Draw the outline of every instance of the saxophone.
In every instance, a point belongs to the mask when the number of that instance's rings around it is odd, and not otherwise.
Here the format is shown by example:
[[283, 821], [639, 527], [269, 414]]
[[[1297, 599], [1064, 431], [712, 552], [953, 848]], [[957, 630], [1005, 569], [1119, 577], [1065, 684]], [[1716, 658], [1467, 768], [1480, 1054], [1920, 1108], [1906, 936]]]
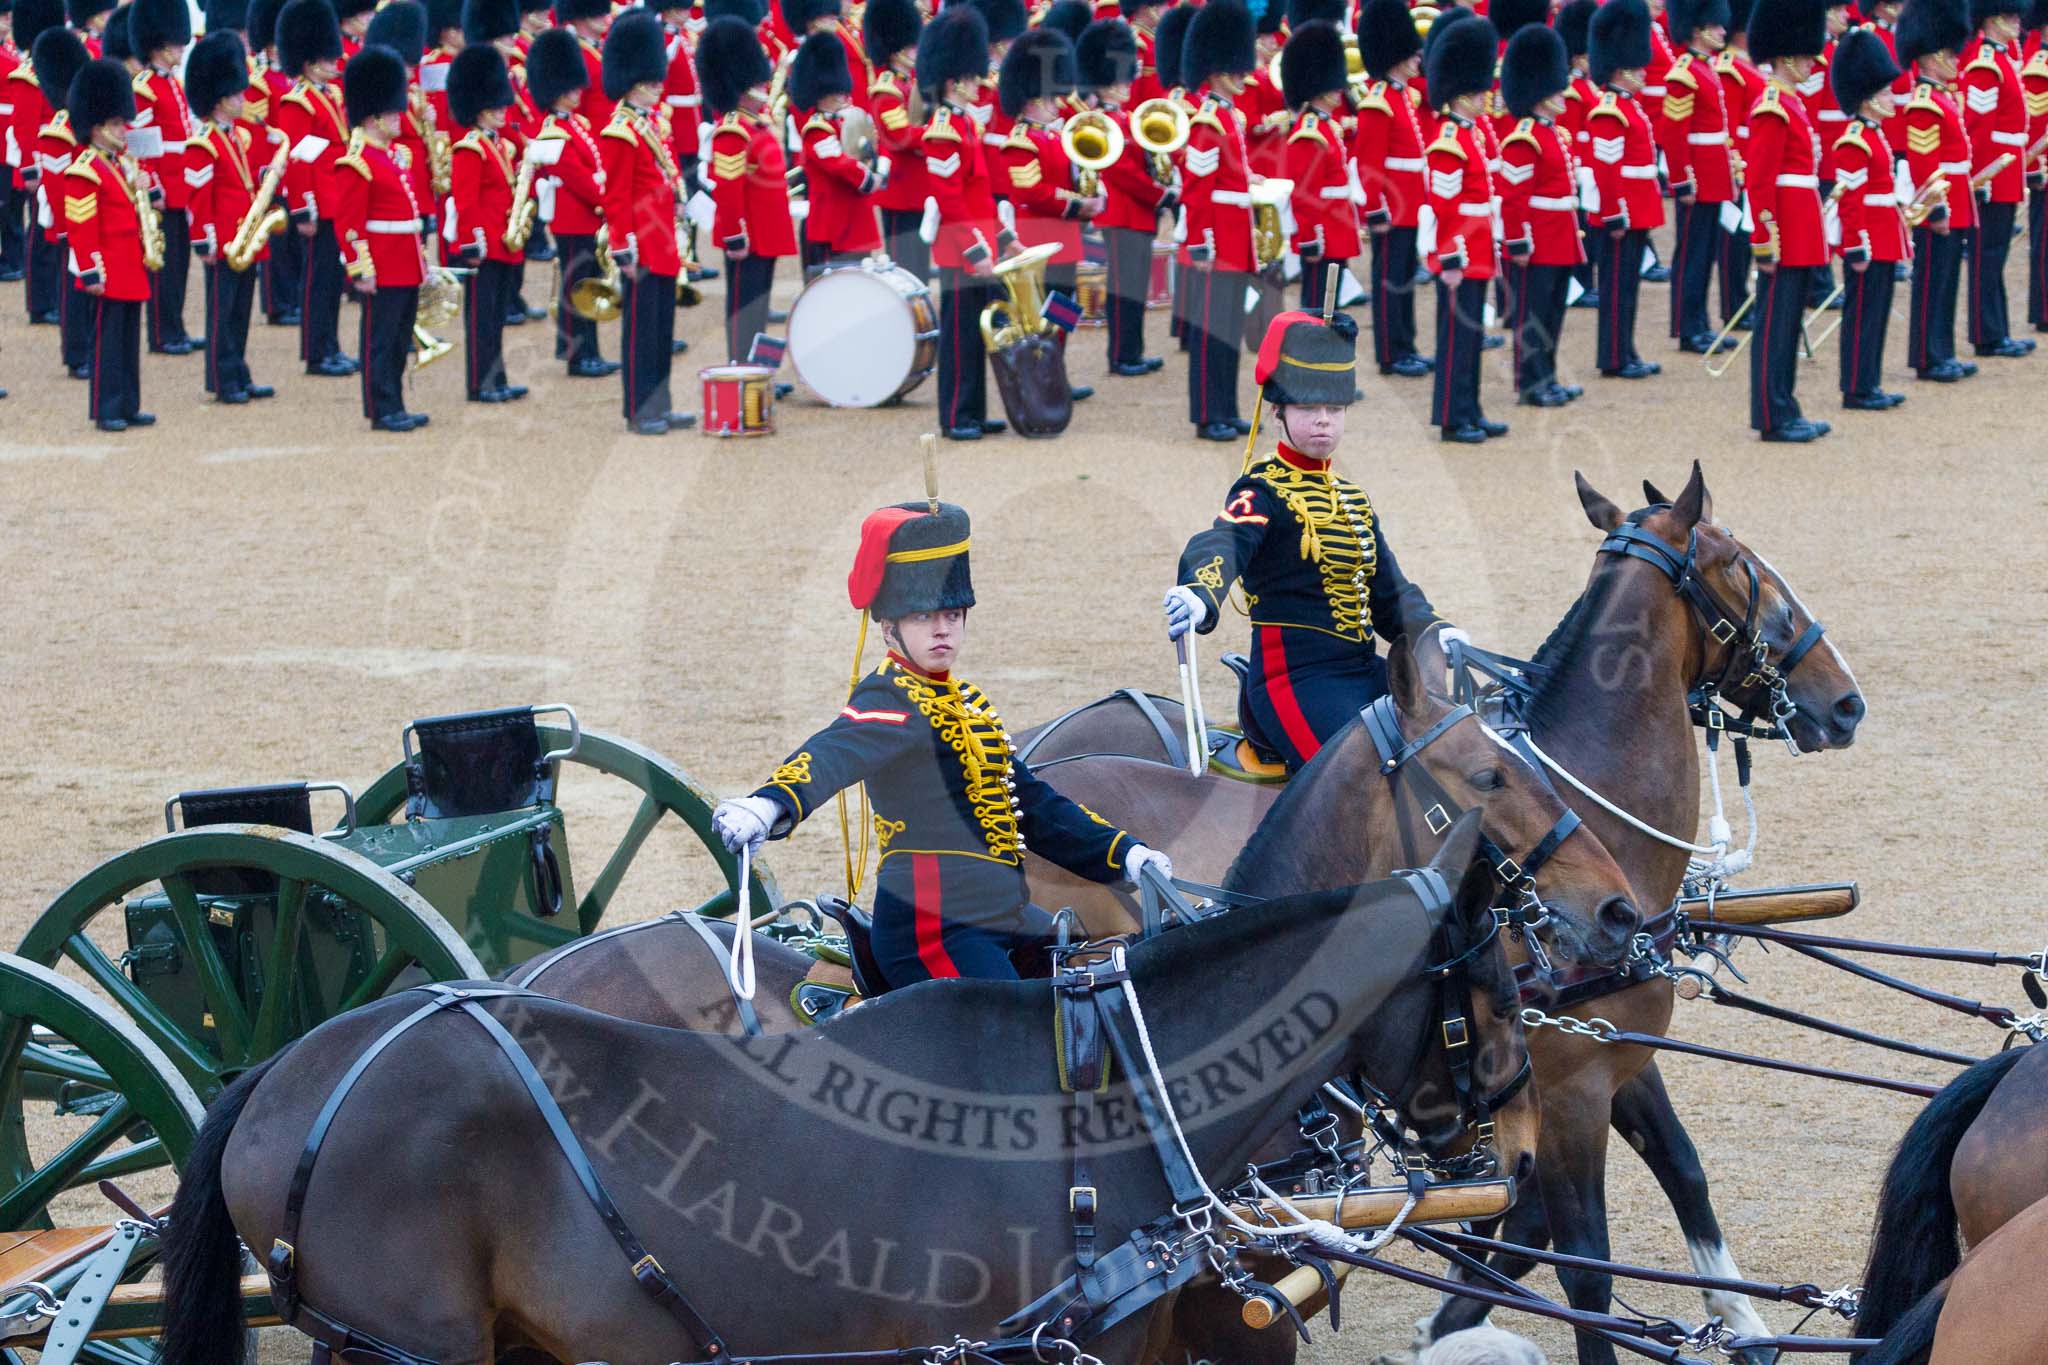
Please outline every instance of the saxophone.
[[449, 133], [429, 127], [423, 134], [429, 164], [431, 187], [437, 201], [446, 197], [452, 185], [452, 142]]
[[284, 228], [287, 218], [286, 211], [273, 205], [277, 189], [284, 173], [287, 159], [287, 148], [281, 145], [266, 170], [251, 204], [224, 253], [226, 262], [237, 273], [246, 272], [255, 261], [257, 255], [269, 238]]
[[532, 193], [537, 166], [530, 155], [523, 158], [515, 185], [509, 217], [502, 239], [504, 247], [511, 252], [523, 252], [537, 219], [538, 204]]
[[164, 266], [165, 243], [160, 214], [153, 202], [147, 174], [138, 162], [130, 159], [124, 167], [126, 180], [135, 206], [145, 269], [153, 274]]

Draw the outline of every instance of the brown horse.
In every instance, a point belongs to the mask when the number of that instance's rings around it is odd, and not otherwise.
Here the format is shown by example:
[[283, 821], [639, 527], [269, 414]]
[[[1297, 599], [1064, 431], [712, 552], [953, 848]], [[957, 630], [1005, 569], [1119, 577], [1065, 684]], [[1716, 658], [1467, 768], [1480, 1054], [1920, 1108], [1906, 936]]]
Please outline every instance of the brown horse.
[[2041, 1198], [2017, 1211], [1964, 1257], [1955, 1272], [1930, 1291], [1885, 1335], [1882, 1345], [1859, 1357], [1861, 1365], [2038, 1365], [2048, 1358], [2048, 1314], [2040, 1311], [2041, 1266], [2048, 1255], [2048, 1198]]

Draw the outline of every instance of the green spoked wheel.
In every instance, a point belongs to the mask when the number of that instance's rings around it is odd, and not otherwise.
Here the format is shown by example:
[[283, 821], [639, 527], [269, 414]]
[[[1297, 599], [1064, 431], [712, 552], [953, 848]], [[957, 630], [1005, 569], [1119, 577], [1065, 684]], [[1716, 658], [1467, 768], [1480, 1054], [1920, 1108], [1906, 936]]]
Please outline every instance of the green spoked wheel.
[[123, 1015], [205, 1101], [210, 1101], [226, 1082], [328, 1018], [419, 980], [475, 979], [486, 975], [478, 960], [423, 898], [372, 862], [325, 839], [265, 826], [221, 824], [168, 834], [103, 862], [58, 896], [16, 950], [33, 964], [57, 970]]
[[[558, 794], [578, 869], [598, 868], [582, 886], [576, 905], [578, 931], [592, 933], [638, 864], [628, 897], [635, 911], [666, 912], [703, 893], [697, 913], [725, 917], [736, 910], [737, 860], [723, 848], [712, 829], [711, 816], [717, 799], [668, 758], [631, 741], [584, 728], [576, 752], [564, 760]], [[380, 824], [402, 818], [407, 797], [406, 770], [402, 763], [387, 771], [358, 797], [357, 823]], [[758, 915], [778, 904], [774, 877], [757, 859], [750, 868], [751, 909]], [[568, 748], [572, 736], [567, 726], [539, 724], [543, 748]], [[602, 863], [591, 864], [588, 849], [610, 845]]]

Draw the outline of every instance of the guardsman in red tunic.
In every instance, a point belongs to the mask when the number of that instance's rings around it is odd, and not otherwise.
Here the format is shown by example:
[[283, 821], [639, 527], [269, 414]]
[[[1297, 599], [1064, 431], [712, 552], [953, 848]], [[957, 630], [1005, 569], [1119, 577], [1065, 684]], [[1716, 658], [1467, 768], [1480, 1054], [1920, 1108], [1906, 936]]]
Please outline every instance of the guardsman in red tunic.
[[855, 158], [842, 143], [839, 115], [851, 105], [852, 78], [843, 47], [834, 33], [828, 32], [807, 35], [793, 60], [788, 81], [792, 106], [809, 110], [801, 128], [802, 160], [810, 207], [804, 223], [805, 239], [821, 265], [851, 264], [880, 248], [882, 237], [873, 194], [886, 185], [893, 162], [878, 150], [868, 162]]
[[379, 0], [333, 0], [332, 7], [336, 13], [342, 37], [343, 53], [340, 65], [345, 66], [363, 46], [367, 35], [367, 26], [379, 5]]
[[434, 87], [432, 95], [424, 88], [429, 22], [425, 7], [414, 0], [396, 0], [374, 13], [364, 33], [365, 44], [375, 43], [399, 54], [408, 71], [408, 108], [390, 152], [412, 178], [416, 197], [428, 210], [429, 238], [438, 219], [438, 207], [449, 191], [446, 166], [436, 166], [433, 148], [439, 146], [444, 156], [453, 139], [441, 126], [446, 115], [436, 113], [434, 100], [441, 100], [445, 109], [445, 82], [448, 68], [445, 61], [432, 67]]
[[189, 192], [183, 181], [186, 145], [190, 139], [192, 118], [178, 70], [192, 37], [188, 0], [136, 0], [126, 8], [129, 45], [142, 69], [133, 80], [138, 106], [137, 128], [155, 131], [158, 154], [141, 164], [161, 191], [165, 241], [164, 262], [153, 285], [147, 316], [147, 340], [151, 353], [185, 355], [198, 348], [185, 327], [184, 310], [192, 258], [188, 214]]
[[[38, 173], [30, 230], [35, 233], [39, 247], [61, 262], [68, 262], [66, 225], [61, 200], [62, 176], [79, 153], [84, 140], [71, 129], [68, 111], [60, 108], [37, 132], [27, 151]], [[77, 272], [66, 265], [62, 272], [58, 312], [61, 357], [68, 373], [75, 379], [90, 379], [95, 303], [78, 283]], [[67, 92], [77, 73], [90, 59], [78, 34], [61, 25], [48, 29], [36, 39], [29, 64], [38, 87]]]
[[643, 11], [627, 11], [613, 24], [604, 41], [603, 76], [606, 97], [617, 103], [600, 136], [606, 243], [621, 278], [623, 411], [630, 428], [639, 435], [657, 435], [694, 426], [695, 415], [673, 410], [670, 388], [677, 281], [684, 268], [676, 227], [682, 212], [683, 182], [656, 113], [667, 78], [666, 36], [658, 19]]
[[873, 196], [880, 218], [885, 250], [892, 261], [922, 282], [931, 275], [931, 247], [920, 234], [928, 193], [924, 160], [919, 149], [922, 129], [909, 113], [915, 82], [912, 74], [923, 17], [916, 0], [869, 0], [863, 15], [863, 44], [877, 71], [867, 93], [867, 106], [875, 127], [878, 153], [890, 160], [889, 180]]
[[1347, 271], [1361, 249], [1357, 203], [1365, 198], [1360, 178], [1353, 169], [1343, 127], [1348, 85], [1343, 37], [1335, 26], [1322, 19], [1295, 28], [1281, 56], [1282, 80], [1287, 106], [1296, 113], [1296, 123], [1286, 142], [1285, 176], [1293, 182], [1292, 205], [1295, 228], [1292, 245], [1302, 260], [1302, 309], [1321, 313], [1331, 263]]
[[[12, 187], [25, 199], [28, 229], [25, 250], [25, 300], [31, 325], [54, 325], [59, 323], [63, 289], [67, 287], [62, 253], [39, 228], [45, 214], [59, 216], [62, 206], [51, 201], [57, 190], [44, 185], [35, 149], [40, 130], [51, 121], [64, 102], [65, 91], [46, 92], [37, 81], [31, 60], [23, 60], [0, 84], [0, 105], [7, 106], [4, 140]], [[18, 0], [13, 16], [15, 40], [19, 51], [32, 59], [34, 45], [43, 32], [65, 28], [62, 0]]]
[[422, 241], [424, 211], [411, 177], [391, 152], [408, 105], [406, 68], [399, 55], [380, 45], [367, 45], [350, 60], [343, 79], [345, 107], [353, 130], [348, 148], [333, 168], [335, 233], [346, 274], [360, 296], [363, 412], [375, 430], [402, 434], [427, 425], [428, 417], [405, 410], [403, 386], [426, 264]]
[[1748, 183], [1753, 216], [1752, 249], [1759, 275], [1754, 343], [1751, 348], [1751, 423], [1765, 441], [1806, 443], [1828, 434], [1828, 423], [1804, 419], [1795, 395], [1801, 332], [1810, 275], [1826, 261], [1828, 252], [1820, 196], [1818, 136], [1798, 92], [1827, 43], [1823, 0], [1761, 0], [1750, 17], [1749, 48], [1757, 63], [1770, 66], [1771, 79], [1750, 116]]
[[26, 54], [13, 44], [11, 0], [6, 13], [0, 13], [0, 282], [16, 282], [22, 278], [25, 268], [24, 194], [15, 188], [12, 175], [13, 152], [6, 147], [6, 136], [12, 120], [11, 88], [9, 81], [14, 71], [27, 59]]
[[[1749, 56], [1747, 28], [1755, 0], [1730, 0], [1731, 16], [1727, 46], [1716, 59], [1715, 70], [1722, 81], [1733, 137], [1734, 158], [1738, 175], [1737, 205], [1747, 218], [1744, 172], [1748, 146], [1749, 114], [1762, 95], [1767, 80]], [[1749, 280], [1753, 259], [1746, 230], [1741, 222], [1724, 227], [1719, 275], [1719, 318], [1724, 328], [1734, 319], [1737, 330], [1753, 330], [1753, 315], [1741, 312], [1749, 298]]]
[[344, 280], [333, 220], [333, 165], [348, 145], [349, 131], [342, 94], [334, 82], [343, 50], [342, 35], [327, 0], [289, 0], [279, 15], [276, 35], [281, 68], [295, 83], [273, 107], [273, 122], [291, 143], [286, 180], [290, 218], [307, 247], [301, 307], [301, 356], [308, 374], [335, 377], [357, 374], [359, 363], [341, 351], [338, 330]]
[[725, 315], [727, 356], [730, 363], [747, 363], [756, 337], [766, 330], [776, 261], [798, 254], [787, 189], [787, 158], [767, 109], [767, 88], [774, 73], [754, 31], [734, 18], [713, 19], [699, 44], [699, 64], [707, 110], [716, 123], [709, 136], [710, 174], [707, 186], [717, 207], [712, 235], [725, 251], [727, 288]]
[[1181, 54], [1180, 76], [1190, 90], [1207, 90], [1194, 116], [1183, 157], [1186, 236], [1180, 259], [1192, 277], [1192, 295], [1188, 302], [1190, 419], [1202, 439], [1228, 443], [1249, 434], [1252, 425], [1239, 417], [1237, 382], [1245, 314], [1243, 301], [1259, 264], [1255, 251], [1246, 116], [1233, 105], [1255, 66], [1255, 31], [1250, 15], [1240, 6], [1203, 5], [1190, 23]]
[[[289, 141], [278, 123], [284, 99], [295, 83], [280, 67], [276, 38], [279, 16], [285, 0], [251, 0], [248, 17], [253, 74], [245, 98], [245, 122], [273, 145], [285, 145], [289, 156]], [[306, 239], [290, 228], [273, 238], [262, 263], [261, 304], [267, 324], [275, 327], [300, 327], [306, 265]], [[289, 209], [289, 179], [279, 190], [279, 206]]]
[[1099, 19], [1121, 18], [1130, 26], [1136, 45], [1135, 69], [1123, 104], [1132, 109], [1146, 100], [1163, 96], [1168, 92], [1160, 83], [1154, 49], [1157, 26], [1167, 7], [1158, 0], [1119, 0], [1116, 6], [1097, 5]]
[[[521, 157], [542, 123], [542, 112], [527, 88], [524, 45], [517, 0], [464, 0], [463, 29], [467, 44], [493, 46], [504, 60], [514, 97], [499, 135], [511, 142], [514, 153]], [[529, 304], [525, 292], [527, 261], [549, 261], [554, 254], [548, 245], [548, 233], [543, 220], [536, 218], [522, 250], [522, 257], [511, 273], [506, 325], [517, 326], [547, 318], [547, 309]]]
[[1587, 146], [1599, 203], [1589, 216], [1606, 237], [1599, 287], [1597, 366], [1603, 376], [1635, 380], [1659, 374], [1660, 366], [1642, 359], [1636, 346], [1635, 333], [1644, 255], [1650, 231], [1662, 225], [1663, 212], [1651, 123], [1637, 97], [1653, 50], [1650, 38], [1652, 19], [1643, 0], [1607, 0], [1592, 20], [1588, 70], [1603, 92], [1586, 119]]
[[1836, 189], [1840, 227], [1840, 252], [1845, 269], [1843, 316], [1840, 341], [1840, 384], [1845, 409], [1884, 411], [1905, 402], [1904, 395], [1882, 389], [1882, 362], [1894, 284], [1894, 267], [1908, 258], [1905, 199], [1895, 184], [1892, 151], [1882, 128], [1893, 112], [1891, 88], [1899, 73], [1885, 42], [1872, 31], [1858, 29], [1838, 40], [1829, 75], [1838, 106], [1852, 112], [1851, 123], [1835, 145]]
[[1232, 102], [1245, 119], [1248, 162], [1255, 178], [1283, 177], [1287, 138], [1296, 122], [1279, 85], [1272, 77], [1272, 63], [1286, 40], [1281, 31], [1284, 21], [1296, 30], [1313, 17], [1328, 18], [1343, 11], [1339, 0], [1296, 0], [1288, 6], [1273, 0], [1256, 19], [1255, 65], [1243, 91]]
[[1580, 395], [1578, 386], [1564, 386], [1557, 379], [1557, 354], [1573, 270], [1585, 260], [1578, 220], [1577, 166], [1569, 136], [1558, 122], [1572, 80], [1566, 46], [1554, 30], [1539, 24], [1522, 28], [1509, 42], [1501, 64], [1500, 95], [1516, 123], [1502, 140], [1499, 182], [1506, 271], [1513, 314], [1518, 402], [1528, 406], [1560, 407]]
[[1105, 243], [1108, 368], [1111, 374], [1132, 378], [1158, 372], [1164, 361], [1144, 354], [1144, 317], [1152, 270], [1152, 250], [1161, 214], [1179, 203], [1178, 174], [1168, 158], [1163, 175], [1133, 137], [1129, 114], [1133, 77], [1138, 68], [1141, 46], [1131, 26], [1119, 19], [1097, 21], [1085, 30], [1076, 49], [1076, 66], [1081, 90], [1124, 134], [1123, 155], [1102, 173], [1104, 208], [1095, 218]]
[[671, 151], [678, 165], [692, 173], [699, 157], [703, 119], [702, 96], [696, 74], [695, 42], [703, 27], [702, 22], [692, 26], [690, 0], [650, 0], [650, 7], [656, 9], [665, 29], [668, 72], [663, 91], [663, 106], [669, 122]]
[[529, 92], [547, 115], [534, 139], [547, 170], [539, 185], [542, 217], [548, 221], [557, 246], [558, 286], [555, 308], [558, 353], [566, 360], [569, 377], [605, 378], [619, 371], [620, 363], [602, 358], [596, 321], [577, 314], [569, 300], [577, 282], [602, 275], [596, 260], [597, 234], [601, 231], [605, 183], [597, 135], [576, 110], [587, 74], [575, 35], [566, 29], [549, 29], [533, 39], [525, 65]]
[[2024, 90], [2019, 78], [2020, 60], [2018, 42], [2025, 0], [1972, 0], [1972, 14], [1981, 40], [1961, 79], [1964, 118], [1971, 142], [1973, 177], [2002, 162], [2002, 167], [1977, 189], [1978, 229], [1970, 246], [1968, 334], [1977, 355], [2010, 358], [2031, 354], [2035, 340], [2011, 336], [2004, 273], [2018, 207], [2025, 194], [2025, 166], [2029, 120]]
[[466, 46], [449, 65], [445, 89], [451, 119], [463, 134], [452, 150], [452, 191], [442, 213], [441, 233], [453, 262], [476, 272], [464, 281], [466, 395], [469, 401], [496, 404], [526, 397], [527, 386], [508, 383], [503, 361], [503, 329], [514, 298], [514, 276], [524, 259], [524, 242], [511, 243], [520, 182], [526, 178], [526, 208], [537, 225], [538, 203], [531, 186], [537, 169], [522, 170], [525, 160], [520, 145], [503, 132], [515, 95], [504, 58], [492, 45]]
[[1959, 104], [1952, 89], [1971, 32], [1964, 0], [1910, 0], [1898, 19], [1896, 39], [1900, 60], [1915, 73], [1913, 92], [1904, 112], [1907, 181], [1920, 188], [1940, 180], [1945, 192], [1912, 234], [1912, 275], [1907, 358], [1919, 379], [1953, 384], [1978, 372], [1975, 362], [1957, 360], [1955, 352], [1955, 315], [1961, 262], [1975, 229], [1976, 197], [1967, 189], [1971, 171], [1970, 145]]
[[431, 108], [434, 128], [452, 139], [461, 136], [461, 130], [451, 117], [446, 90], [450, 64], [465, 45], [462, 21], [463, 0], [418, 0], [425, 15], [425, 42], [422, 59], [417, 63], [419, 84]]
[[[1042, 27], [1028, 31], [1011, 45], [998, 74], [999, 103], [1011, 123], [1011, 133], [991, 163], [991, 181], [1008, 198], [1018, 243], [1025, 248], [1051, 244], [1059, 250], [1046, 265], [1046, 288], [1077, 299], [1082, 225], [1098, 216], [1106, 202], [1099, 182], [1083, 188], [1054, 128], [1058, 101], [1073, 92], [1078, 82], [1071, 42], [1059, 31]], [[1072, 391], [1076, 401], [1092, 396], [1092, 389], [1080, 385]]]
[[[1798, 89], [1820, 142], [1820, 172], [1824, 211], [1829, 223], [1830, 242], [1840, 234], [1833, 198], [1834, 178], [1833, 147], [1847, 126], [1849, 115], [1836, 106], [1828, 75], [1838, 40], [1850, 28], [1852, 0], [1826, 0], [1827, 44], [1814, 68]], [[1810, 278], [1807, 306], [1816, 309], [1835, 292], [1831, 259]]]
[[[860, 32], [843, 18], [842, 0], [784, 0], [784, 16], [792, 27], [800, 45], [804, 38], [817, 33], [830, 34], [840, 43], [844, 51], [856, 95], [853, 102], [865, 108], [866, 90], [872, 83], [875, 72], [866, 52]], [[792, 95], [791, 109], [801, 115], [810, 112], [809, 107], [796, 102]]]
[[103, 52], [103, 35], [113, 13], [118, 7], [116, 0], [65, 0], [66, 21], [82, 40], [90, 56], [97, 59]]
[[990, 72], [963, 96], [962, 103], [979, 128], [987, 159], [992, 159], [1008, 136], [1010, 121], [1001, 113], [995, 74], [1010, 46], [1031, 24], [1024, 0], [971, 0], [988, 28]]
[[232, 28], [207, 34], [193, 49], [186, 64], [185, 87], [197, 120], [185, 156], [184, 178], [189, 189], [193, 250], [205, 267], [205, 387], [219, 402], [236, 405], [274, 396], [273, 387], [254, 384], [245, 355], [255, 289], [254, 266], [268, 248], [267, 238], [258, 243], [253, 261], [240, 268], [229, 263], [229, 251], [250, 212], [262, 178], [273, 164], [281, 175], [286, 149], [255, 139], [240, 121], [248, 77], [246, 47]]
[[[2028, 322], [2037, 331], [2048, 331], [2048, 152], [2035, 156], [2025, 168], [2028, 191]], [[2029, 149], [2048, 141], [2048, 45], [2044, 45], [2042, 25], [2048, 24], [2048, 14], [2039, 3], [2031, 6], [2028, 17], [2033, 28], [2028, 53], [2020, 74], [2028, 116], [2027, 136]]]
[[1675, 35], [1684, 48], [1666, 76], [1662, 146], [1676, 209], [1676, 247], [1672, 272], [1671, 334], [1684, 352], [1704, 354], [1713, 349], [1716, 332], [1708, 307], [1709, 282], [1717, 261], [1723, 260], [1721, 218], [1738, 200], [1738, 180], [1726, 85], [1713, 64], [1726, 43], [1730, 12], [1728, 0], [1672, 0], [1667, 10]]
[[145, 175], [124, 156], [127, 127], [135, 112], [131, 78], [124, 65], [103, 58], [86, 63], [67, 92], [69, 122], [85, 145], [62, 174], [61, 185], [45, 188], [60, 194], [72, 264], [82, 288], [95, 299], [94, 361], [88, 409], [99, 430], [112, 432], [153, 424], [156, 417], [140, 409], [141, 311], [151, 289], [138, 198], [147, 203], [148, 191]]
[[[610, 0], [558, 0], [554, 9], [558, 22], [577, 34], [583, 54], [589, 81], [583, 92], [583, 103], [578, 110], [594, 129], [602, 130], [608, 127], [614, 101], [604, 91], [602, 79], [602, 44], [607, 37], [612, 9]], [[666, 86], [666, 69], [662, 80]]]
[[1352, 153], [1365, 195], [1360, 211], [1368, 235], [1372, 258], [1370, 294], [1375, 358], [1380, 373], [1418, 379], [1431, 373], [1433, 362], [1418, 353], [1413, 282], [1418, 261], [1418, 222], [1425, 198], [1423, 176], [1426, 143], [1419, 92], [1413, 87], [1421, 68], [1421, 41], [1403, 0], [1367, 0], [1359, 13], [1358, 49], [1370, 82], [1357, 111]]
[[[1425, 158], [1427, 204], [1434, 216], [1434, 237], [1426, 267], [1437, 277], [1437, 355], [1431, 419], [1445, 441], [1474, 444], [1508, 434], [1508, 424], [1486, 419], [1480, 401], [1480, 364], [1486, 294], [1499, 266], [1493, 227], [1494, 213], [1488, 142], [1479, 123], [1492, 87], [1498, 41], [1491, 23], [1474, 17], [1458, 22], [1434, 42], [1428, 53], [1427, 87], [1442, 119]], [[1608, 4], [1627, 4], [1631, 0], [1608, 0]]]

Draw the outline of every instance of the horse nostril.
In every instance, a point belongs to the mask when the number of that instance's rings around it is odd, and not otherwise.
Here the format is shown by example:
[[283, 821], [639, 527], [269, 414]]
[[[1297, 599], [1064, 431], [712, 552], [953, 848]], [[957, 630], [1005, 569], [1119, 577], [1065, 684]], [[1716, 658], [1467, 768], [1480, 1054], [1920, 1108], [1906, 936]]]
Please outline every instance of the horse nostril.
[[1835, 703], [1833, 710], [1835, 722], [1838, 726], [1846, 730], [1853, 730], [1867, 712], [1866, 704], [1860, 693], [1852, 692], [1847, 694]]
[[1599, 905], [1596, 917], [1601, 926], [1615, 936], [1624, 938], [1633, 936], [1641, 926], [1641, 915], [1628, 897], [1618, 894], [1609, 897]]
[[1532, 1152], [1522, 1152], [1516, 1162], [1514, 1176], [1518, 1183], [1525, 1183], [1533, 1178], [1535, 1170], [1535, 1160]]

